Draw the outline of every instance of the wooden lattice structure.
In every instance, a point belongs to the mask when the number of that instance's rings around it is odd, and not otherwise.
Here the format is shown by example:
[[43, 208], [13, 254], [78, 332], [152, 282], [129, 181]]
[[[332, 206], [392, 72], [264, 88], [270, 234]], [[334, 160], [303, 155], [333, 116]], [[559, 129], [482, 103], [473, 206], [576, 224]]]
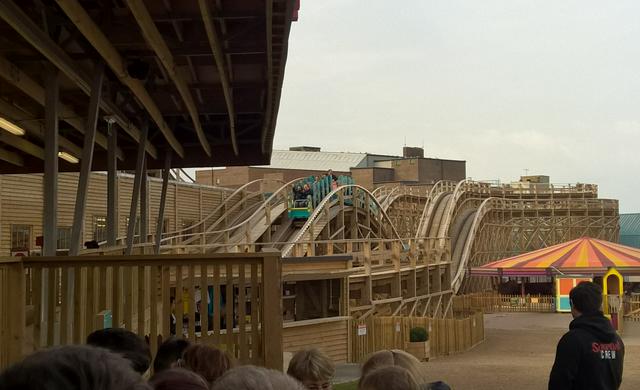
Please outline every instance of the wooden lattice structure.
[[[471, 291], [488, 287], [466, 276], [467, 267], [584, 235], [613, 240], [617, 237], [618, 201], [598, 199], [596, 186], [579, 186], [556, 188], [518, 188], [465, 181], [460, 183], [441, 182], [429, 188], [388, 188], [371, 192], [357, 185], [344, 185], [326, 194], [303, 225], [296, 225], [287, 219], [287, 204], [293, 183], [258, 180], [234, 191], [212, 209], [202, 212], [203, 218], [193, 225], [156, 237], [149, 233], [147, 241], [132, 246], [133, 254], [158, 253], [218, 257], [230, 252], [252, 253], [280, 251], [282, 258], [282, 281], [278, 290], [282, 300], [284, 326], [282, 330], [282, 342], [286, 351], [293, 351], [301, 345], [314, 345], [326, 350], [336, 362], [354, 360], [359, 352], [354, 336], [353, 319], [365, 323], [379, 317], [450, 319], [454, 314], [454, 295], [458, 290]], [[113, 256], [127, 254], [127, 246], [119, 240], [116, 245], [97, 251]], [[199, 279], [198, 267], [186, 272], [183, 287]], [[324, 335], [322, 339], [313, 340], [314, 331]], [[279, 187], [266, 193], [261, 189]]]
[[[531, 250], [586, 235], [611, 240], [617, 237], [618, 201], [597, 199], [597, 186], [589, 185], [562, 186], [501, 186], [469, 181], [454, 182], [440, 182], [430, 187], [384, 187], [371, 192], [356, 185], [347, 185], [334, 190], [323, 199], [303, 226], [294, 227], [286, 217], [286, 201], [291, 191], [292, 181], [281, 186], [260, 203], [256, 203], [244, 214], [237, 214], [235, 219], [218, 218], [215, 223], [201, 222], [210, 228], [187, 237], [180, 233], [165, 239], [164, 251], [193, 252], [259, 251], [269, 249], [280, 250], [285, 258], [319, 258], [343, 255], [351, 257], [350, 267], [356, 270], [349, 277], [349, 310], [342, 313], [365, 317], [377, 313], [395, 314], [408, 309], [407, 313], [437, 313], [446, 317], [450, 312], [450, 291], [482, 289], [488, 285], [475, 284], [466, 275], [466, 269], [502, 257]], [[315, 278], [329, 278], [330, 274], [311, 261], [304, 269]], [[423, 277], [415, 266], [421, 264], [438, 264], [428, 269]], [[222, 207], [230, 212], [239, 208], [231, 201]], [[397, 263], [395, 275], [384, 268]]]

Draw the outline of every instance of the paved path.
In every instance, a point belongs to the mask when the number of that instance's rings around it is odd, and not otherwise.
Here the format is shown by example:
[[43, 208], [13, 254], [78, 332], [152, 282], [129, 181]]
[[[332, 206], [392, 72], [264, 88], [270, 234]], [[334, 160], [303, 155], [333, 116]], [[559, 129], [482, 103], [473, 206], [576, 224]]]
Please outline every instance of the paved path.
[[[567, 314], [543, 313], [504, 313], [485, 315], [486, 341], [469, 352], [437, 359], [426, 364], [430, 378], [446, 381], [456, 389], [516, 389], [520, 390], [547, 389], [548, 376], [554, 360], [556, 344], [561, 336], [566, 332], [571, 316]], [[627, 347], [622, 389], [640, 389], [640, 331], [636, 329], [627, 329], [623, 338]]]
[[[474, 389], [483, 390], [514, 389], [521, 390], [546, 389], [549, 374], [554, 358], [557, 341], [566, 331], [572, 316], [566, 314], [544, 313], [501, 313], [485, 315], [486, 341], [467, 353], [438, 358], [426, 363], [428, 375], [433, 380], [443, 380], [458, 390]], [[640, 389], [640, 322], [636, 327], [628, 326], [623, 336], [626, 346], [625, 372], [621, 389]], [[337, 367], [336, 384], [359, 378], [359, 370], [357, 365], [342, 365]]]

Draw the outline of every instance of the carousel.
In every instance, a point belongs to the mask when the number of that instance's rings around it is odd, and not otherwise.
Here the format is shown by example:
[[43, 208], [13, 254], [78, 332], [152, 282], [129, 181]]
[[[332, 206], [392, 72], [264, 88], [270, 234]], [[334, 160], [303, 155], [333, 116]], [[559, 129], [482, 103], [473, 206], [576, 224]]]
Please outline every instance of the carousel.
[[[470, 275], [493, 277], [499, 278], [500, 282], [504, 283], [517, 281], [520, 286], [522, 295], [525, 295], [527, 283], [534, 284], [546, 283], [552, 285], [555, 297], [555, 307], [558, 312], [570, 312], [569, 291], [581, 281], [594, 281], [603, 287], [603, 311], [617, 324], [622, 305], [621, 297], [625, 294], [624, 279], [640, 275], [640, 249], [592, 238], [584, 237], [531, 252], [496, 261], [470, 269]], [[631, 289], [631, 284], [626, 285]]]

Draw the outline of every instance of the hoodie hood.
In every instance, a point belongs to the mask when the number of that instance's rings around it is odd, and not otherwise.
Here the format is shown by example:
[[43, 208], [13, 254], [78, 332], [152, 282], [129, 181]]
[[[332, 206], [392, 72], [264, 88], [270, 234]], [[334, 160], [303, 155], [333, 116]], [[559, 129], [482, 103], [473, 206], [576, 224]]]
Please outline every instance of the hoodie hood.
[[600, 341], [605, 342], [614, 342], [617, 338], [617, 334], [611, 325], [610, 320], [605, 317], [601, 312], [594, 314], [582, 315], [576, 318], [571, 322], [569, 327], [571, 330], [580, 329], [587, 331]]

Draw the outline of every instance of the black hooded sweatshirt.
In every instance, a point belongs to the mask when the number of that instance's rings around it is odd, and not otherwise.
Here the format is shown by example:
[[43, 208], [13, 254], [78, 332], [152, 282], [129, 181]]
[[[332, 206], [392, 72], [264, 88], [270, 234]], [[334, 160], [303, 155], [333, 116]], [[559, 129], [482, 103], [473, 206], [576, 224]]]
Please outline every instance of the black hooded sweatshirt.
[[550, 376], [548, 390], [614, 390], [619, 388], [622, 380], [624, 353], [624, 345], [621, 339], [613, 328], [610, 321], [599, 311], [597, 314], [583, 315], [576, 318], [570, 323], [569, 330], [559, 341], [557, 348], [555, 361]]

